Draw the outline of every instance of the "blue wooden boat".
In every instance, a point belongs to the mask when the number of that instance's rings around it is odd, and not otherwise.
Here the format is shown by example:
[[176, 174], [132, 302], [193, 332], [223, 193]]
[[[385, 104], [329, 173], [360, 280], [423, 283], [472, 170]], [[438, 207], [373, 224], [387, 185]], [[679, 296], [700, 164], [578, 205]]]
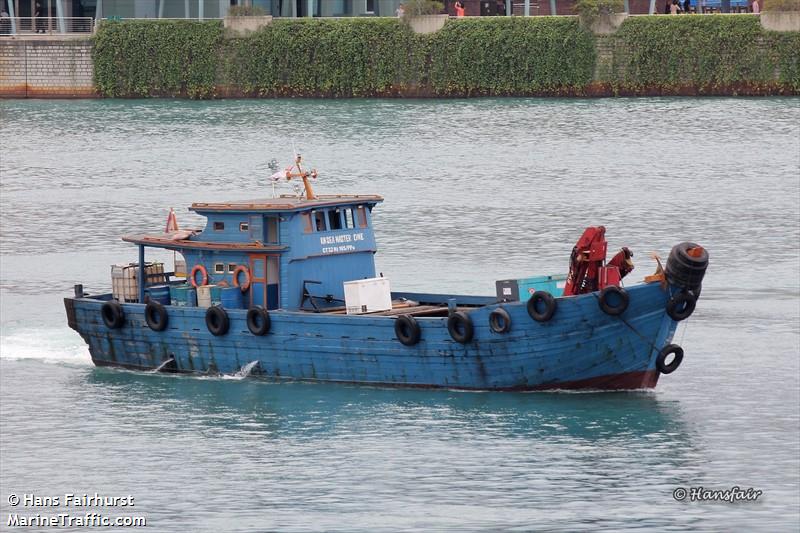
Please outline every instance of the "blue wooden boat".
[[[617, 284], [583, 294], [559, 297], [549, 276], [539, 278], [550, 291], [533, 291], [532, 297], [509, 300], [502, 295], [484, 296], [391, 292], [389, 309], [352, 308], [345, 294], [345, 284], [362, 280], [379, 284], [373, 259], [377, 249], [371, 213], [383, 198], [373, 195], [315, 196], [303, 171], [299, 173], [307, 185], [304, 194], [234, 202], [193, 204], [190, 209], [208, 220], [202, 231], [179, 231], [176, 224], [163, 233], [122, 237], [138, 247], [139, 261], [134, 268], [137, 293], [127, 298], [112, 293], [87, 296], [77, 284], [74, 297], [64, 298], [69, 325], [85, 339], [95, 365], [200, 374], [242, 372], [277, 380], [303, 380], [397, 386], [490, 390], [594, 389], [634, 389], [655, 387], [661, 373], [671, 373], [680, 363], [684, 350], [670, 343], [678, 322], [693, 312], [707, 262], [707, 252], [689, 242], [674, 247], [664, 270], [645, 283], [622, 288]], [[169, 273], [149, 273], [145, 255], [147, 248], [171, 249], [184, 257], [189, 280], [200, 290], [211, 285], [222, 286], [222, 294], [238, 291], [241, 296], [216, 305], [196, 306], [185, 295], [195, 290]], [[162, 285], [166, 285], [177, 299], [164, 300]]]

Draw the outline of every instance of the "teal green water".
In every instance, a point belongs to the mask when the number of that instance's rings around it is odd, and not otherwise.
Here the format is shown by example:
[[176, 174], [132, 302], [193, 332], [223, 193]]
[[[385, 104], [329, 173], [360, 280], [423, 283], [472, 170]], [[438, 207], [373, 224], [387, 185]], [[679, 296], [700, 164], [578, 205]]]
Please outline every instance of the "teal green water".
[[[796, 531], [800, 523], [800, 99], [710, 99], [579, 100], [495, 99], [431, 101], [1, 101], [0, 111], [0, 529], [6, 530], [9, 514], [84, 514], [84, 510], [9, 505], [9, 495], [63, 496], [64, 492], [136, 497], [134, 508], [93, 509], [110, 516], [144, 516], [151, 531], [635, 530]], [[183, 226], [199, 222], [184, 210], [190, 202], [270, 195], [266, 164], [272, 157], [285, 164], [294, 146], [321, 171], [318, 192], [381, 193], [387, 201], [374, 212], [380, 249], [375, 261], [396, 289], [494, 293], [494, 279], [564, 272], [573, 243], [586, 225], [605, 224], [611, 248], [630, 245], [635, 254], [634, 281], [654, 271], [651, 250], [666, 255], [672, 243], [692, 239], [708, 247], [712, 261], [696, 313], [679, 327], [675, 340], [687, 350], [683, 365], [649, 393], [469, 393], [300, 384], [272, 384], [248, 379], [176, 377], [93, 368], [81, 339], [66, 327], [61, 299], [80, 281], [92, 292], [109, 288], [109, 264], [135, 260], [135, 250], [118, 240], [120, 234], [162, 228], [170, 206]], [[763, 491], [756, 502], [675, 501], [675, 488], [729, 489], [735, 486]]]

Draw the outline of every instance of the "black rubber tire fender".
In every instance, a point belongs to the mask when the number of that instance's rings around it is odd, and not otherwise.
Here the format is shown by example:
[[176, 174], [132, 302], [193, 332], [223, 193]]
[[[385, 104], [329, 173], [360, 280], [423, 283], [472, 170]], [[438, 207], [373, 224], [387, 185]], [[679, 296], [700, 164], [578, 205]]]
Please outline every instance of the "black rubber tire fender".
[[474, 326], [472, 320], [467, 313], [456, 311], [449, 316], [447, 322], [447, 327], [451, 337], [455, 341], [462, 344], [467, 344], [474, 338]]
[[253, 335], [260, 336], [266, 335], [271, 330], [271, 319], [268, 311], [261, 306], [254, 306], [248, 309], [246, 320], [248, 329]]
[[[706, 249], [694, 243], [688, 242], [683, 242], [674, 246], [671, 250], [666, 263], [665, 272], [667, 280], [673, 285], [682, 288], [693, 290], [697, 289], [701, 285], [709, 263], [709, 257]], [[702, 250], [698, 257], [690, 256], [688, 251], [693, 248]]]
[[147, 302], [144, 312], [145, 320], [149, 328], [154, 331], [162, 331], [166, 329], [169, 321], [169, 316], [165, 307], [161, 304], [154, 301]]
[[124, 310], [121, 304], [115, 301], [109, 301], [104, 303], [101, 309], [101, 316], [105, 325], [110, 329], [117, 329], [123, 326], [125, 318], [124, 317]]
[[[624, 313], [628, 307], [630, 299], [629, 295], [625, 289], [614, 285], [611, 285], [604, 288], [600, 293], [598, 300], [601, 310], [605, 313], [612, 316], [618, 316]], [[619, 298], [619, 303], [614, 306], [608, 299]]]
[[[557, 309], [557, 301], [549, 292], [543, 291], [535, 291], [531, 296], [527, 303], [527, 311], [531, 318], [538, 322], [547, 322], [553, 317]], [[542, 304], [545, 308], [540, 311]]]
[[397, 339], [403, 344], [407, 346], [412, 346], [417, 344], [421, 338], [421, 330], [419, 325], [413, 316], [409, 315], [400, 315], [395, 321], [394, 328]]
[[503, 334], [509, 332], [511, 328], [511, 318], [508, 312], [503, 307], [498, 307], [491, 312], [489, 316], [489, 324], [492, 331], [499, 334]]
[[215, 336], [220, 336], [224, 335], [228, 332], [230, 325], [230, 321], [227, 313], [222, 306], [215, 305], [208, 308], [206, 312], [205, 319], [207, 330]]
[[691, 291], [683, 290], [673, 295], [672, 295], [666, 305], [667, 314], [674, 320], [678, 322], [690, 317], [695, 310], [697, 298]]
[[[659, 372], [663, 374], [669, 374], [675, 371], [680, 365], [683, 359], [684, 353], [683, 349], [679, 346], [675, 344], [667, 344], [659, 353], [656, 359], [656, 367]], [[674, 354], [673, 360], [667, 365], [666, 360], [670, 354]]]
[[[678, 262], [687, 267], [694, 270], [701, 270], [705, 271], [709, 262], [709, 256], [707, 250], [703, 247], [695, 243], [689, 242], [682, 242], [672, 248], [671, 254]], [[689, 255], [688, 251], [691, 247], [695, 249], [700, 248], [702, 251], [699, 257]]]

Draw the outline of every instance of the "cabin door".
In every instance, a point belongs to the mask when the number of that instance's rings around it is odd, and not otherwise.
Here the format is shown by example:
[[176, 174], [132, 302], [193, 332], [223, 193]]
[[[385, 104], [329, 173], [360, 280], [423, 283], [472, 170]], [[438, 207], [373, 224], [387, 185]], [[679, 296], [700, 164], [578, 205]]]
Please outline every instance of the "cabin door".
[[279, 265], [278, 256], [268, 255], [250, 255], [250, 262], [251, 281], [250, 296], [250, 305], [260, 305], [270, 310], [279, 308]]

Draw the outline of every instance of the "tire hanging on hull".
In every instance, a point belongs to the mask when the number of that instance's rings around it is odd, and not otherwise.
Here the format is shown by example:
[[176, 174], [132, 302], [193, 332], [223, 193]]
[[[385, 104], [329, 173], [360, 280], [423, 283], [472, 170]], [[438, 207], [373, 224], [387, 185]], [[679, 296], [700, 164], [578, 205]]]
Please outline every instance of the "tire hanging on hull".
[[[680, 365], [683, 359], [684, 353], [683, 349], [679, 346], [674, 344], [667, 344], [659, 353], [656, 359], [656, 367], [659, 372], [663, 374], [669, 374], [675, 371]], [[674, 356], [671, 362], [667, 364], [666, 361], [670, 354]]]
[[496, 333], [501, 334], [509, 332], [511, 328], [511, 318], [508, 312], [501, 307], [500, 307], [490, 312], [489, 319], [490, 329]]
[[412, 315], [400, 315], [395, 321], [394, 328], [397, 339], [403, 344], [407, 346], [412, 346], [418, 343], [421, 338], [421, 330], [419, 325]]
[[549, 292], [543, 291], [535, 291], [529, 300], [526, 307], [527, 311], [531, 318], [538, 322], [548, 322], [553, 316], [557, 309], [557, 301]]
[[600, 293], [598, 301], [600, 307], [603, 312], [612, 316], [618, 316], [625, 312], [629, 304], [630, 297], [625, 289], [614, 285], [611, 285], [604, 288]]
[[253, 335], [260, 336], [266, 335], [271, 330], [271, 320], [268, 311], [261, 306], [253, 306], [248, 310], [246, 319], [248, 328]]
[[214, 305], [216, 306], [209, 307], [205, 316], [205, 320], [208, 330], [215, 336], [220, 336], [224, 335], [228, 332], [230, 325], [228, 314], [222, 306]]
[[117, 329], [122, 327], [125, 321], [124, 310], [121, 304], [115, 301], [111, 301], [104, 303], [101, 309], [101, 314], [104, 324], [110, 329]]
[[682, 290], [682, 291], [670, 297], [670, 298], [666, 305], [667, 314], [674, 320], [678, 322], [690, 317], [695, 309], [697, 300], [694, 294], [687, 290]]
[[447, 321], [447, 327], [452, 339], [461, 344], [466, 344], [470, 342], [474, 335], [474, 327], [471, 318], [464, 312], [457, 311], [451, 314]]
[[151, 301], [146, 305], [144, 314], [146, 323], [151, 330], [160, 332], [165, 330], [168, 324], [169, 315], [165, 307], [161, 304], [155, 301]]

